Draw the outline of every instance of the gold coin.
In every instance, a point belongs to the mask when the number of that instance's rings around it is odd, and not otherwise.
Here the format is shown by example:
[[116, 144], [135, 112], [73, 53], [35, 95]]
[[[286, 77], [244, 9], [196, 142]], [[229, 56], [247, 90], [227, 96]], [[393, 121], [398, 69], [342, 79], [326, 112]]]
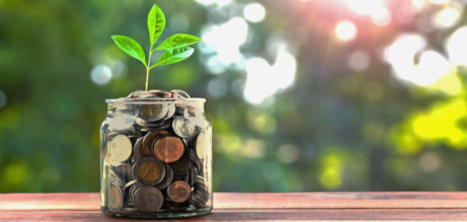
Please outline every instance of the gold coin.
[[160, 117], [164, 110], [164, 106], [161, 104], [156, 104], [154, 105], [142, 105], [140, 109], [141, 114], [143, 117], [150, 118]]
[[158, 165], [154, 162], [147, 161], [142, 163], [141, 164], [138, 169], [138, 177], [145, 181], [153, 181], [157, 179], [160, 175], [160, 169]]
[[115, 185], [111, 185], [110, 189], [109, 190], [109, 206], [111, 210], [120, 210], [121, 206], [122, 208], [123, 200], [122, 193], [120, 188]]

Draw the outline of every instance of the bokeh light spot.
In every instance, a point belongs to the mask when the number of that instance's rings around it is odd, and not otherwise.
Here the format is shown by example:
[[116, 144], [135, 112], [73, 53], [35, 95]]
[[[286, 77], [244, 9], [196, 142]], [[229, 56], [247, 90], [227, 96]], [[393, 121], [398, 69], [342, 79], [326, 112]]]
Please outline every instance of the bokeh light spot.
[[243, 13], [244, 16], [248, 21], [256, 23], [261, 21], [265, 18], [266, 12], [265, 8], [260, 4], [258, 3], [252, 3], [245, 6]]
[[293, 145], [289, 144], [284, 145], [280, 146], [277, 152], [277, 159], [281, 162], [287, 164], [295, 162], [298, 158], [299, 154], [299, 151], [297, 147]]
[[422, 154], [419, 160], [419, 166], [421, 170], [427, 173], [431, 173], [437, 171], [441, 166], [441, 159], [437, 153], [430, 151], [423, 154]]
[[385, 26], [389, 25], [392, 19], [391, 13], [385, 8], [384, 7], [380, 7], [371, 12], [371, 18], [373, 23], [377, 26]]
[[12, 185], [19, 185], [23, 183], [25, 179], [28, 169], [27, 165], [23, 163], [12, 163], [8, 165], [7, 165], [4, 172], [4, 177], [7, 183], [11, 184]]
[[266, 147], [263, 141], [251, 139], [246, 141], [241, 150], [241, 151], [243, 155], [244, 156], [248, 158], [256, 159], [264, 157], [264, 156], [266, 152]]
[[436, 4], [443, 4], [448, 2], [451, 0], [429, 0], [431, 3]]
[[455, 64], [458, 65], [462, 65], [467, 66], [467, 28], [466, 26], [463, 27], [458, 29], [447, 39], [445, 44], [445, 48], [448, 53], [450, 61]]
[[112, 76], [112, 74], [111, 70], [108, 66], [102, 65], [98, 65], [94, 67], [91, 72], [91, 78], [93, 82], [99, 85], [102, 85], [107, 84], [110, 80]]
[[351, 70], [358, 72], [362, 71], [368, 68], [370, 64], [371, 58], [369, 54], [367, 52], [363, 51], [357, 51], [353, 53], [352, 53], [349, 58], [347, 64]]
[[344, 41], [350, 41], [354, 40], [357, 34], [357, 29], [355, 25], [352, 22], [348, 21], [343, 21], [338, 23], [335, 29], [336, 36], [341, 40]]
[[440, 11], [433, 15], [432, 20], [433, 25], [437, 27], [442, 29], [445, 28], [449, 28], [457, 24], [461, 16], [461, 12], [457, 9], [452, 7], [448, 8], [446, 8]]

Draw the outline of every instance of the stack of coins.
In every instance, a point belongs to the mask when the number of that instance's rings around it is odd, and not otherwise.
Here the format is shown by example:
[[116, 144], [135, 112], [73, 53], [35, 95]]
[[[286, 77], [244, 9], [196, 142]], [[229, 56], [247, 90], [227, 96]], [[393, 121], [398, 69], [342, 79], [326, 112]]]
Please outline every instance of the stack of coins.
[[192, 120], [196, 115], [196, 108], [185, 103], [181, 104], [175, 101], [185, 98], [191, 98], [188, 94], [180, 90], [164, 91], [158, 90], [132, 92], [127, 98], [161, 98], [163, 102], [140, 103], [134, 106], [135, 118], [131, 128], [115, 132], [108, 132], [106, 142], [107, 151], [105, 161], [108, 178], [108, 186], [107, 193], [109, 210], [116, 212], [152, 213], [159, 210], [170, 211], [205, 208], [210, 196], [208, 179], [205, 174], [206, 154], [206, 132], [200, 127], [195, 125]]

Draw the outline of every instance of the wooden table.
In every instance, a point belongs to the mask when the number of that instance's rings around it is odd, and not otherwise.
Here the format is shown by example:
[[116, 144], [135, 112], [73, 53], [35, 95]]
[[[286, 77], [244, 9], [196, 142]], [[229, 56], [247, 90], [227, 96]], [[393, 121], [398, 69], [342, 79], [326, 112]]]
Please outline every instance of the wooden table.
[[[190, 218], [186, 220], [220, 221], [231, 220], [467, 220], [467, 192], [374, 192], [352, 193], [339, 193], [214, 193], [214, 209], [211, 214], [205, 216]], [[26, 220], [31, 221], [125, 221], [129, 219], [107, 217], [100, 212], [100, 198], [98, 193], [52, 193], [48, 194], [34, 193], [32, 194], [0, 194], [0, 221]]]

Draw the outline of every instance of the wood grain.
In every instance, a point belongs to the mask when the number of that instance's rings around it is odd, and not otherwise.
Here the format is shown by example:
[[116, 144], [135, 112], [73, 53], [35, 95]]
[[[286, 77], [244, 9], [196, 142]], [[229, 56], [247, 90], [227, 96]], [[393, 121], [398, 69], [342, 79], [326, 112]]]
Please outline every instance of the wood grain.
[[[187, 220], [216, 221], [247, 220], [467, 220], [467, 192], [376, 192], [342, 193], [214, 193], [214, 209], [212, 213], [205, 216], [191, 218]], [[128, 219], [107, 217], [100, 212], [100, 198], [98, 193], [61, 193], [39, 194], [0, 194], [0, 221], [132, 221]]]

